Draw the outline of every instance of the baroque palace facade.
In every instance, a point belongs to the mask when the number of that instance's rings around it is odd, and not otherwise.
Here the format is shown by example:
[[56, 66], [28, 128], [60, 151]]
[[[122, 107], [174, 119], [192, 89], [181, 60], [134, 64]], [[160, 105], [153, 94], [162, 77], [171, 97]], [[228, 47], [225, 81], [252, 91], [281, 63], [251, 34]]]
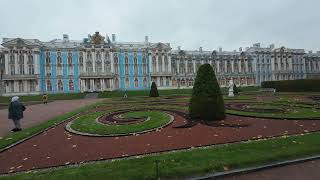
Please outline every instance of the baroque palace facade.
[[144, 42], [118, 42], [113, 33], [111, 41], [108, 36], [103, 37], [98, 31], [81, 41], [69, 40], [68, 35], [63, 35], [63, 40], [57, 39], [47, 42], [43, 42], [36, 39], [4, 38], [0, 51], [2, 55], [1, 85], [1, 94], [6, 96], [31, 94], [52, 93], [88, 92], [99, 91], [128, 90], [139, 90], [148, 89], [152, 82], [156, 82], [159, 89], [182, 88], [189, 88], [193, 86], [197, 70], [201, 65], [207, 63], [213, 66], [220, 86], [227, 86], [231, 78], [237, 86], [258, 86], [264, 81], [315, 78], [320, 78], [320, 52], [314, 53], [310, 52], [306, 53], [303, 49], [275, 48], [273, 44], [268, 47], [260, 47], [259, 42], [244, 50], [234, 51], [224, 51], [220, 48], [212, 51], [204, 51], [200, 48], [194, 51], [189, 51], [178, 49], [173, 51], [169, 43], [151, 43], [146, 35]]

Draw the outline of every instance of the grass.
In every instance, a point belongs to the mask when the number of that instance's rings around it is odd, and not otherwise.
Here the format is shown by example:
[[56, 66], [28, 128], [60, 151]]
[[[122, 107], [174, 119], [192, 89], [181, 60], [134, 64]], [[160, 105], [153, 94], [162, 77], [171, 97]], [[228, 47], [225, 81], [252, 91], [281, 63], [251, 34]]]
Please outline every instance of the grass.
[[113, 125], [101, 124], [97, 123], [95, 119], [105, 113], [106, 112], [97, 112], [88, 114], [83, 116], [76, 120], [71, 124], [71, 128], [77, 131], [86, 133], [103, 135], [107, 135], [126, 134], [135, 133], [155, 128], [160, 127], [166, 124], [170, 121], [170, 117], [166, 114], [162, 112], [156, 111], [136, 111], [134, 112], [129, 112], [124, 114], [124, 117], [146, 117], [146, 116], [150, 117], [150, 120], [142, 122], [142, 123], [122, 125]]
[[23, 139], [33, 135], [47, 128], [52, 126], [69, 118], [81, 112], [91, 108], [99, 105], [101, 102], [98, 103], [86, 106], [83, 107], [76, 110], [57, 117], [35, 126], [25, 129], [22, 131], [11, 133], [1, 139], [0, 140], [0, 149], [2, 149], [6, 147]]
[[0, 180], [18, 179], [44, 179], [49, 180], [72, 179], [82, 180], [83, 179], [131, 179], [135, 180], [146, 179], [156, 179], [155, 174], [155, 161], [159, 161], [160, 179], [181, 179], [193, 176], [224, 171], [224, 169], [231, 169], [248, 167], [286, 160], [304, 157], [314, 155], [318, 155], [320, 151], [320, 133], [311, 134], [288, 137], [282, 137], [273, 139], [254, 141], [244, 143], [240, 143], [202, 148], [196, 148], [188, 151], [172, 152], [137, 158], [133, 158], [121, 160], [102, 162], [82, 165], [78, 167], [62, 167], [57, 169], [40, 171], [35, 171], [9, 176], [1, 176]]
[[237, 110], [229, 109], [227, 109], [227, 113], [237, 115], [239, 115], [251, 117], [272, 118], [294, 119], [310, 119], [314, 118], [316, 119], [320, 118], [320, 110], [318, 109], [299, 107], [293, 105], [291, 106], [287, 106], [271, 104], [260, 104], [258, 107], [269, 109], [276, 108], [287, 108], [292, 109], [288, 112], [284, 113], [279, 113], [257, 112], [249, 112]]
[[[48, 99], [49, 101], [54, 100], [67, 100], [78, 99], [82, 99], [84, 98], [86, 94], [84, 93], [62, 93], [60, 94], [48, 94]], [[38, 101], [42, 101], [42, 95], [30, 95], [28, 96], [19, 96], [20, 101], [23, 102]], [[0, 103], [8, 103], [11, 101], [11, 97], [7, 96], [0, 96]]]

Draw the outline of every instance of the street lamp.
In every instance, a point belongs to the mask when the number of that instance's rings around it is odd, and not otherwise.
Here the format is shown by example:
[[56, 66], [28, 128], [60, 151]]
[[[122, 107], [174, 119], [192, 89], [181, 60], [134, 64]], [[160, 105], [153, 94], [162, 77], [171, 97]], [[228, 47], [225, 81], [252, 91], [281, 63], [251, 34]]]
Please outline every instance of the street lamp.
[[0, 95], [4, 94], [3, 93], [4, 85], [3, 81], [3, 77], [5, 66], [5, 59], [4, 54], [0, 54]]

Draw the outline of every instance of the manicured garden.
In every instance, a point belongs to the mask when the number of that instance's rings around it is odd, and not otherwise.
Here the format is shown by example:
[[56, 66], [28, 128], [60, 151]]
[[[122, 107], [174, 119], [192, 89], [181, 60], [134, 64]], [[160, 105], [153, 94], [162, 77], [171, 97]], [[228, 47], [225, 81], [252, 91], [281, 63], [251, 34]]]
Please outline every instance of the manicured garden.
[[[0, 139], [0, 147], [2, 148], [36, 134], [32, 139], [22, 141], [19, 145], [1, 151], [0, 156], [0, 166], [0, 174], [10, 174], [6, 176], [0, 176], [0, 179], [145, 179], [181, 179], [240, 168], [248, 167], [313, 155], [319, 155], [320, 149], [320, 111], [318, 94], [278, 94], [274, 95], [260, 93], [254, 88], [248, 87], [250, 93], [245, 93], [241, 87], [236, 91], [241, 92], [234, 97], [224, 96], [228, 89], [221, 89], [210, 65], [203, 65], [199, 69], [193, 90], [188, 89], [170, 90], [157, 90], [156, 84], [152, 84], [151, 91], [127, 91], [128, 98], [123, 98], [123, 92], [106, 92], [100, 93], [99, 97], [110, 97], [103, 101], [56, 118], [39, 125]], [[23, 172], [20, 174], [10, 175], [15, 172]]]

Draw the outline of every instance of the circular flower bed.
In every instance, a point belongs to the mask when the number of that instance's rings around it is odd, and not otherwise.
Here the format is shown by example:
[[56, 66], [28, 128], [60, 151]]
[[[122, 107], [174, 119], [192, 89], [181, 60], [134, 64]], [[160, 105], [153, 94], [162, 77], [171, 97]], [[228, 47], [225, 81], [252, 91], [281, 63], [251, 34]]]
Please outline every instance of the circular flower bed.
[[113, 111], [105, 113], [106, 112], [94, 112], [83, 116], [73, 121], [69, 122], [66, 126], [66, 130], [70, 132], [82, 135], [93, 136], [112, 136], [131, 135], [143, 133], [152, 131], [157, 129], [162, 128], [170, 124], [173, 120], [173, 116], [164, 111], [158, 110], [145, 110], [141, 109], [133, 110], [127, 109], [125, 110]]

